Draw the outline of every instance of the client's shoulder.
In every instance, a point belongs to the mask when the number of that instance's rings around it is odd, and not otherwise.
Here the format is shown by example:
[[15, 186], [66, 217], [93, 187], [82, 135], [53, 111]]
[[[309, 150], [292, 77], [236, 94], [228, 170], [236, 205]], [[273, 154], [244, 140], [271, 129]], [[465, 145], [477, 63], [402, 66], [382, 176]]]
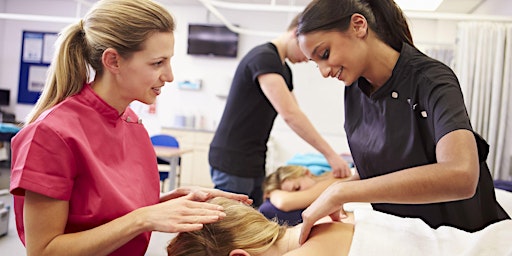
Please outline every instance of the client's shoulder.
[[312, 228], [309, 238], [302, 246], [296, 249], [285, 255], [312, 255], [335, 256], [343, 256], [348, 255], [354, 231], [354, 226], [353, 224], [338, 222], [330, 222], [317, 224]]

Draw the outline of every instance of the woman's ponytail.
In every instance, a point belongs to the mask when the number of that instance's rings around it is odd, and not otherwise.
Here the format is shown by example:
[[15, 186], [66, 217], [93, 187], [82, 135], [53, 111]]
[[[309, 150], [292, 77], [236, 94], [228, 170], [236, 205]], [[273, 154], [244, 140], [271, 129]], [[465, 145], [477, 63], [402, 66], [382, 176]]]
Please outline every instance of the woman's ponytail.
[[88, 79], [87, 50], [85, 37], [82, 25], [82, 21], [70, 25], [60, 34], [56, 44], [57, 47], [55, 55], [48, 71], [45, 85], [41, 95], [32, 111], [27, 117], [26, 124], [32, 123], [38, 118], [41, 113], [62, 101], [66, 98], [80, 92], [84, 84]]
[[376, 23], [376, 32], [381, 39], [397, 51], [401, 50], [403, 42], [407, 43], [414, 46], [412, 36], [406, 19], [400, 7], [392, 0], [361, 0], [362, 2], [366, 2], [371, 9], [374, 15]]

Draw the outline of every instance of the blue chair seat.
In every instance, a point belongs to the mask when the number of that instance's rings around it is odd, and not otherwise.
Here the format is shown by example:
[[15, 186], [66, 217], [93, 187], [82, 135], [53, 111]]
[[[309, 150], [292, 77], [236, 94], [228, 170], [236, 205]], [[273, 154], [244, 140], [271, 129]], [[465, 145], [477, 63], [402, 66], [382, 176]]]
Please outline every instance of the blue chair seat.
[[[158, 134], [160, 135], [155, 135], [150, 138], [153, 145], [156, 146], [174, 147], [179, 148], [179, 143], [175, 137], [170, 135], [164, 134]], [[159, 172], [160, 180], [162, 182], [169, 178], [169, 172], [161, 171]], [[168, 160], [158, 157], [157, 158], [157, 163], [159, 164], [170, 165], [170, 163]], [[181, 162], [181, 158], [178, 158], [178, 166], [180, 166]], [[178, 179], [178, 187], [179, 185], [179, 178]], [[179, 173], [178, 176], [179, 177]]]

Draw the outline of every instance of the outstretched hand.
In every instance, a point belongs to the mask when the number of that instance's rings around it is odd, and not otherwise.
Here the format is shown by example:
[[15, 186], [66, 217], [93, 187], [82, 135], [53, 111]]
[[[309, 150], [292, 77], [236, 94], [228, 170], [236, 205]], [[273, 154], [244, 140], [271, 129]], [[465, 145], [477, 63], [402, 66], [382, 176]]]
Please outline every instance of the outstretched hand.
[[331, 167], [332, 169], [332, 173], [335, 178], [343, 178], [348, 177], [352, 175], [352, 173], [348, 164], [340, 155], [334, 155], [333, 157], [327, 158], [326, 159]]
[[203, 225], [217, 221], [226, 216], [221, 206], [197, 200], [198, 196], [195, 192], [192, 192], [187, 195], [140, 209], [142, 216], [146, 216], [142, 219], [147, 223], [150, 223], [152, 231], [168, 232], [172, 233], [179, 232], [187, 232], [201, 229]]
[[347, 215], [343, 208], [343, 204], [339, 203], [334, 200], [334, 196], [338, 193], [337, 185], [341, 182], [337, 182], [328, 187], [312, 204], [303, 211], [302, 215], [303, 221], [299, 241], [301, 245], [306, 242], [312, 228], [317, 221], [326, 216], [328, 216], [334, 221], [341, 221], [341, 219], [346, 218]]
[[215, 197], [224, 197], [236, 200], [249, 205], [252, 204], [252, 199], [249, 199], [247, 195], [237, 194], [223, 191], [216, 189], [205, 188], [197, 186], [191, 186], [187, 187], [181, 187], [160, 196], [160, 203], [137, 210], [137, 214], [143, 216], [142, 221], [149, 225], [150, 231], [171, 232], [169, 233], [182, 232], [187, 232], [201, 229], [204, 224], [213, 223], [225, 217], [224, 208], [218, 205], [205, 202]]
[[231, 193], [216, 189], [207, 188], [196, 186], [184, 186], [186, 187], [181, 187], [162, 195], [160, 198], [161, 203], [162, 202], [191, 194], [193, 195], [193, 200], [196, 201], [202, 202], [206, 201], [215, 197], [223, 197], [228, 198], [242, 202], [246, 204], [251, 205], [253, 201], [247, 195]]

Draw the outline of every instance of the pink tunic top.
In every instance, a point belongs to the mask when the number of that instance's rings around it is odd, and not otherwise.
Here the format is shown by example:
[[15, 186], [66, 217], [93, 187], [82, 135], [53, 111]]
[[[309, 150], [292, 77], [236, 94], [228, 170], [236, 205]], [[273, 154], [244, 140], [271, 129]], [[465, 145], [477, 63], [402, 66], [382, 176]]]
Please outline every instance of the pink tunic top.
[[[37, 121], [22, 129], [12, 140], [12, 170], [10, 189], [14, 197], [14, 206], [18, 233], [23, 243], [25, 243], [23, 216], [24, 192], [28, 190], [56, 199], [69, 201], [69, 212], [65, 233], [84, 231], [101, 225], [141, 207], [156, 204], [159, 200], [159, 180], [155, 154], [147, 132], [134, 112], [128, 107], [120, 117], [117, 111], [96, 95], [90, 86], [85, 86], [79, 94], [69, 98], [41, 115]], [[150, 240], [150, 231], [139, 235], [111, 255], [144, 255]]]

